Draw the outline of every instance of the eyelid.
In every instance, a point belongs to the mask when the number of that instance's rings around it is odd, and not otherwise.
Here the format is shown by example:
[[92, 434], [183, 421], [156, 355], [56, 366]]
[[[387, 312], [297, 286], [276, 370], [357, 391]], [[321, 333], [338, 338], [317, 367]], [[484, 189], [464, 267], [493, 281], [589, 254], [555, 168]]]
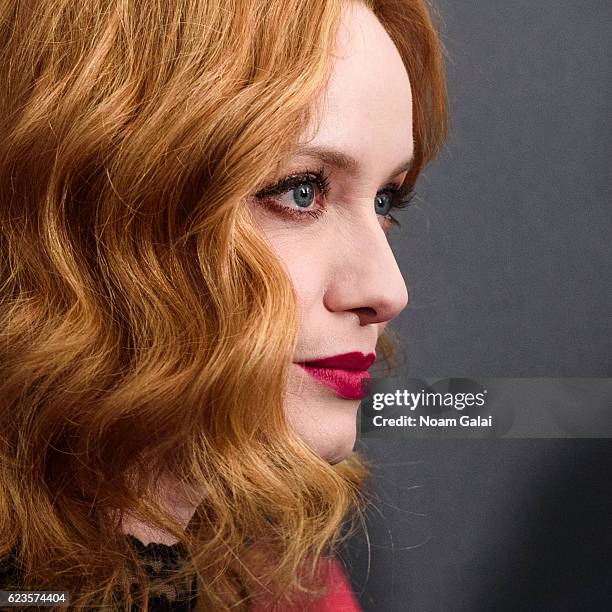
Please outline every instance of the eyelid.
[[[323, 195], [328, 192], [330, 184], [329, 174], [325, 170], [323, 166], [317, 170], [305, 169], [306, 170], [291, 173], [279, 179], [274, 183], [269, 184], [260, 189], [255, 195], [256, 198], [262, 198], [273, 195], [280, 195], [290, 190], [302, 182], [315, 182], [319, 187]], [[377, 194], [390, 191], [401, 196], [407, 195], [413, 190], [414, 186], [404, 182], [397, 184], [390, 182], [378, 190]]]
[[281, 195], [294, 188], [301, 183], [311, 182], [316, 183], [323, 195], [329, 190], [329, 178], [323, 167], [316, 170], [307, 169], [303, 171], [292, 173], [279, 179], [274, 183], [268, 185], [259, 190], [255, 195], [256, 198], [262, 199], [268, 196]]
[[323, 167], [316, 170], [307, 169], [301, 172], [292, 173], [261, 189], [254, 195], [255, 199], [266, 203], [267, 206], [273, 209], [281, 215], [292, 220], [303, 221], [306, 216], [317, 219], [327, 212], [328, 208], [327, 204], [319, 204], [315, 209], [302, 210], [281, 204], [277, 200], [274, 196], [280, 196], [291, 191], [301, 184], [307, 183], [316, 184], [321, 197], [324, 201], [329, 189], [329, 179]]
[[[267, 201], [269, 206], [285, 216], [294, 219], [301, 220], [307, 215], [313, 218], [318, 218], [328, 210], [328, 203], [320, 204], [315, 209], [302, 210], [280, 204], [273, 196], [282, 195], [289, 192], [297, 186], [304, 183], [313, 183], [317, 184], [320, 194], [324, 201], [330, 189], [329, 175], [322, 165], [318, 170], [307, 169], [297, 172], [293, 172], [279, 179], [274, 183], [265, 186], [254, 195], [255, 199], [262, 201]], [[414, 185], [409, 183], [404, 179], [403, 183], [397, 184], [390, 182], [377, 191], [377, 195], [384, 193], [392, 194], [393, 199], [391, 210], [398, 210], [404, 208], [410, 204], [415, 194]], [[394, 225], [400, 226], [400, 222], [388, 213], [381, 216]]]

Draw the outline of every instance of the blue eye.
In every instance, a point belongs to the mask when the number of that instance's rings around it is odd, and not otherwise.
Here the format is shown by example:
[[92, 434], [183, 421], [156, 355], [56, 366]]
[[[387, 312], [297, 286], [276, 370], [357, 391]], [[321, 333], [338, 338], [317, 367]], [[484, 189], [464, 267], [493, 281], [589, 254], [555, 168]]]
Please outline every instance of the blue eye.
[[388, 193], [381, 193], [376, 195], [375, 200], [375, 205], [376, 213], [384, 216], [388, 215], [394, 204], [393, 200]]
[[306, 208], [310, 206], [314, 200], [315, 194], [312, 183], [308, 182], [303, 182], [298, 185], [291, 190], [294, 202], [301, 208]]
[[[327, 207], [323, 204], [310, 208], [317, 200], [317, 190], [323, 199], [328, 192], [329, 186], [329, 180], [323, 168], [316, 171], [307, 171], [303, 173], [289, 176], [279, 180], [276, 184], [266, 187], [255, 194], [256, 198], [266, 202], [281, 214], [299, 220], [307, 215], [312, 218], [320, 218], [325, 212]], [[281, 196], [292, 201], [283, 205]]]
[[399, 210], [405, 208], [410, 205], [416, 193], [411, 185], [405, 186], [389, 185], [375, 196], [375, 207], [377, 214], [381, 215], [393, 225], [401, 227], [400, 223], [394, 216], [390, 214], [390, 210]]
[[[316, 171], [307, 170], [303, 173], [285, 177], [274, 184], [264, 188], [255, 194], [256, 199], [267, 202], [270, 206], [284, 216], [299, 220], [307, 216], [317, 219], [323, 215], [327, 208], [326, 204], [320, 203], [315, 207], [310, 207], [317, 202], [317, 190], [324, 201], [330, 187], [329, 179], [324, 169], [320, 168]], [[380, 215], [393, 225], [400, 226], [399, 222], [390, 214], [391, 210], [404, 208], [409, 205], [415, 194], [411, 186], [400, 186], [391, 184], [379, 191], [374, 200], [376, 214]], [[285, 204], [282, 203], [281, 196], [285, 197]]]

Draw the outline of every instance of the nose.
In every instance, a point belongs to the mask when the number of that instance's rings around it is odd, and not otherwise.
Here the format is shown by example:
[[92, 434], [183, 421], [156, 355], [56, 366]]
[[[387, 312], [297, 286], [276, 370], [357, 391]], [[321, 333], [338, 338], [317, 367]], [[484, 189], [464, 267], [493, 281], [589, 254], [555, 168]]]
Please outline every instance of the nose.
[[351, 240], [338, 241], [333, 250], [333, 267], [330, 282], [325, 292], [324, 302], [327, 309], [334, 312], [352, 311], [359, 315], [361, 325], [387, 322], [393, 319], [407, 306], [409, 299], [407, 287], [385, 233], [377, 216], [369, 214], [367, 219], [363, 219], [359, 226], [350, 232]]

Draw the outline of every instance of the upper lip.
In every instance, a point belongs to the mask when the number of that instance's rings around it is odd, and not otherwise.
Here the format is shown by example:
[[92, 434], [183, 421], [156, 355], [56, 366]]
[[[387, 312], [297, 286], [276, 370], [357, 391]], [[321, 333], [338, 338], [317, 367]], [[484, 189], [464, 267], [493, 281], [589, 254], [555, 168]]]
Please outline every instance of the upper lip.
[[301, 364], [313, 367], [321, 367], [336, 368], [348, 370], [367, 370], [374, 362], [376, 358], [376, 354], [372, 352], [366, 354], [356, 351], [317, 359], [313, 360], [297, 362]]

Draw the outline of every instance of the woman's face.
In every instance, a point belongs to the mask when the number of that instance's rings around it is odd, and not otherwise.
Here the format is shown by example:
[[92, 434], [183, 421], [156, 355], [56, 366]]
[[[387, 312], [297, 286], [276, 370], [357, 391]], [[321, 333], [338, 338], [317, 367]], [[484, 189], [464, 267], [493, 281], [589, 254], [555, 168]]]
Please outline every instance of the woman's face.
[[[410, 82], [397, 49], [374, 14], [360, 4], [346, 4], [331, 80], [322, 98], [322, 122], [299, 140], [306, 145], [336, 152], [336, 158], [312, 151], [297, 154], [283, 171], [284, 176], [307, 173], [279, 194], [260, 193], [249, 202], [256, 221], [290, 275], [298, 297], [300, 324], [297, 348], [290, 371], [286, 395], [286, 412], [291, 426], [310, 447], [332, 464], [351, 454], [356, 438], [356, 415], [360, 398], [355, 392], [362, 374], [330, 369], [306, 369], [298, 363], [354, 352], [373, 356], [377, 340], [386, 324], [406, 308], [409, 293], [388, 242], [389, 204], [395, 197], [389, 188], [400, 186], [406, 175], [405, 167], [413, 153], [412, 102]], [[317, 184], [316, 174], [322, 168], [329, 186]], [[350, 166], [338, 163], [347, 157], [355, 160]]]

